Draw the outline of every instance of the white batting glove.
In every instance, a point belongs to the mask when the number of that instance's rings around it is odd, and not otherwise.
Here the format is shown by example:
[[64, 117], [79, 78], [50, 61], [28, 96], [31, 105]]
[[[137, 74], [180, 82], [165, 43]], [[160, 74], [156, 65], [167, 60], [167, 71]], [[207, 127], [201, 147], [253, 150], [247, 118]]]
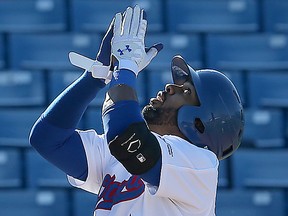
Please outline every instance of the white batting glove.
[[124, 19], [121, 13], [117, 13], [115, 17], [114, 30], [114, 35], [112, 39], [112, 54], [117, 60], [119, 64], [118, 67], [120, 69], [124, 68], [133, 71], [137, 75], [142, 70], [146, 67], [162, 48], [163, 47], [162, 43], [161, 45], [153, 46], [148, 49], [146, 54], [144, 41], [147, 25], [147, 21], [144, 17], [144, 11], [140, 9], [140, 8], [137, 4], [134, 8], [128, 7], [124, 15]]

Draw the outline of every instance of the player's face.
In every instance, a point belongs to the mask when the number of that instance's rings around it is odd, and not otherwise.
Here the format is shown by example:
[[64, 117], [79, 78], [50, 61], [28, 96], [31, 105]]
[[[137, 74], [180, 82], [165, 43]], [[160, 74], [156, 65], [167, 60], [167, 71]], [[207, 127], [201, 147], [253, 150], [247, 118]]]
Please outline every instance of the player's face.
[[167, 84], [164, 91], [159, 91], [156, 97], [150, 99], [150, 103], [144, 107], [142, 112], [144, 117], [148, 124], [159, 125], [177, 125], [177, 112], [180, 107], [186, 104], [198, 106], [200, 105], [194, 86], [190, 82], [186, 82], [182, 85], [171, 84]]

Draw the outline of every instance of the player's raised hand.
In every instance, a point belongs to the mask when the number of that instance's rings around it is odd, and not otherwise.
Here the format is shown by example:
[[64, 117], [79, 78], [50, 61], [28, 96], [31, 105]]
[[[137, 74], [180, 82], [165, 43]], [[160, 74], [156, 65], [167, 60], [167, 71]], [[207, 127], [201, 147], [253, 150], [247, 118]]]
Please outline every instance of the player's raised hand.
[[147, 22], [144, 10], [141, 10], [137, 4], [134, 8], [128, 7], [123, 16], [121, 13], [117, 13], [115, 17], [114, 28], [114, 34], [112, 40], [112, 54], [117, 60], [119, 65], [119, 69], [124, 68], [128, 69], [134, 72], [136, 75], [148, 65], [151, 61], [164, 46], [161, 44], [157, 44], [149, 48], [145, 48], [145, 44], [144, 40], [146, 32], [147, 26]]
[[93, 77], [96, 78], [104, 79], [106, 84], [110, 82], [112, 77], [112, 71], [110, 71], [111, 53], [111, 40], [113, 36], [114, 17], [112, 21], [113, 22], [111, 22], [105, 35], [102, 40], [99, 50], [96, 57], [96, 60], [93, 60], [84, 56], [74, 52], [70, 52], [69, 55], [70, 62], [74, 65], [78, 67], [82, 68], [91, 72]]

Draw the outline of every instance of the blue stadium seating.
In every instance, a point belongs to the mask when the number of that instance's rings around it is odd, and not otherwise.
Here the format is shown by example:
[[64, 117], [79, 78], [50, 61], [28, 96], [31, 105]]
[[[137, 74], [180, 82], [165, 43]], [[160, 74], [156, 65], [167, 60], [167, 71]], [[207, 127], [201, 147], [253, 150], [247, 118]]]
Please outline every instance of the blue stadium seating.
[[5, 60], [5, 56], [4, 52], [5, 46], [4, 39], [3, 35], [0, 35], [0, 69], [4, 68], [6, 65]]
[[[147, 18], [149, 21], [149, 32], [160, 32], [164, 30], [163, 19], [163, 12], [164, 8], [162, 4], [161, 0], [140, 0], [135, 1], [133, 0], [120, 0], [122, 1], [114, 0], [98, 0], [96, 4], [94, 0], [85, 0], [87, 1], [79, 0], [72, 0], [71, 14], [72, 30], [76, 31], [87, 32], [105, 32], [107, 29], [110, 22], [114, 16], [118, 12], [124, 12], [128, 6], [133, 6], [137, 4], [142, 8], [144, 8], [147, 14]], [[109, 10], [106, 9], [109, 8]]]
[[245, 0], [235, 1], [223, 0], [219, 1], [201, 0], [182, 0], [178, 1], [172, 0], [167, 1], [168, 8], [167, 12], [168, 26], [168, 31], [187, 32], [256, 32], [259, 28], [259, 22], [258, 17], [259, 10], [258, 1], [254, 0]]
[[0, 188], [7, 188], [20, 187], [23, 185], [22, 176], [22, 172], [21, 153], [18, 149], [14, 149], [0, 148], [0, 171], [1, 169], [0, 176]]
[[84, 114], [85, 122], [85, 129], [95, 129], [98, 134], [102, 134], [104, 132], [103, 127], [101, 112], [101, 107], [89, 107], [86, 111], [85, 116]]
[[21, 215], [22, 216], [49, 216], [54, 215], [65, 216], [69, 216], [69, 208], [68, 195], [65, 191], [57, 190], [30, 190], [21, 189], [17, 190], [0, 190], [0, 216], [17, 216]]
[[27, 170], [26, 175], [27, 186], [31, 188], [49, 187], [64, 188], [70, 187], [70, 184], [69, 184], [65, 173], [50, 163], [42, 157], [38, 153], [31, 149], [32, 150], [27, 150], [25, 155], [26, 157], [26, 162], [25, 166]]
[[265, 31], [274, 32], [288, 32], [288, 17], [287, 13], [288, 7], [288, 2], [284, 0], [277, 0], [279, 1], [271, 0], [264, 0], [263, 3], [263, 17], [264, 29]]
[[234, 186], [237, 188], [257, 188], [255, 187], [264, 188], [288, 188], [288, 170], [287, 166], [288, 160], [288, 151], [285, 149], [273, 149], [275, 150], [267, 149], [239, 149], [232, 157], [233, 164], [232, 165]]
[[288, 69], [288, 35], [281, 35], [265, 33], [258, 33], [256, 34], [232, 34], [234, 35], [226, 34], [212, 34], [207, 36], [206, 45], [206, 57], [208, 66], [216, 69], [239, 70], [243, 69], [250, 70], [267, 70]]
[[67, 29], [66, 18], [67, 14], [65, 2], [64, 0], [13, 0], [11, 1], [0, 1], [0, 31], [5, 32], [37, 32], [62, 31]]
[[243, 145], [259, 148], [277, 148], [285, 146], [284, 123], [284, 114], [281, 110], [277, 109], [262, 109], [248, 108], [244, 110], [245, 126], [243, 136]]
[[280, 72], [274, 71], [264, 72], [256, 71], [252, 71], [248, 73], [248, 86], [247, 84], [249, 95], [249, 105], [253, 107], [288, 107], [288, 96], [287, 98], [288, 92], [288, 71]]
[[229, 161], [228, 159], [226, 160], [222, 160], [219, 162], [218, 175], [218, 187], [224, 188], [229, 187], [231, 182], [230, 183], [229, 172]]
[[42, 72], [36, 71], [0, 71], [0, 106], [43, 106], [45, 103], [45, 91], [44, 93], [45, 86], [45, 82], [44, 77]]
[[218, 190], [216, 204], [216, 215], [223, 216], [259, 216], [257, 215], [266, 216], [276, 215], [279, 216], [285, 216], [285, 195], [283, 191], [275, 190], [254, 190], [256, 189], [248, 190], [222, 190]]
[[73, 216], [85, 216], [83, 215], [92, 216], [93, 214], [97, 199], [97, 195], [92, 194], [85, 191], [76, 189], [76, 190], [73, 191], [73, 204], [72, 202], [73, 208]]
[[[65, 70], [67, 71], [51, 71], [49, 74], [49, 81], [50, 85], [49, 92], [49, 101], [51, 101], [58, 95], [68, 86], [75, 80], [83, 73], [83, 70], [75, 71], [69, 71]], [[145, 78], [145, 74], [140, 73], [138, 77], [137, 82], [137, 88], [138, 98], [140, 103], [144, 103], [143, 102], [145, 98], [145, 84], [144, 80]], [[103, 103], [105, 98], [105, 95], [109, 87], [109, 85], [106, 86], [106, 87], [100, 90], [95, 99], [91, 102], [90, 106], [102, 106]]]
[[165, 85], [171, 83], [173, 83], [172, 78], [170, 67], [165, 68], [161, 69], [161, 68], [157, 70], [157, 69], [148, 70], [143, 72], [143, 73], [147, 73], [148, 77], [147, 85], [148, 97], [149, 98], [158, 96], [157, 95], [158, 91], [161, 91], [165, 89]]
[[38, 118], [43, 110], [42, 108], [1, 108], [0, 111], [0, 145], [5, 146], [27, 147], [30, 146], [28, 142], [29, 133], [34, 123]]
[[71, 50], [93, 58], [95, 57], [97, 52], [100, 45], [100, 40], [99, 35], [78, 34], [68, 33], [60, 33], [58, 34], [11, 34], [9, 38], [9, 56], [11, 68], [16, 69], [22, 68], [23, 69], [52, 69], [54, 70], [59, 69], [74, 68], [70, 63], [68, 59], [68, 54]]
[[203, 66], [202, 52], [203, 52], [201, 44], [201, 36], [194, 34], [190, 35], [180, 34], [166, 33], [161, 34], [153, 34], [147, 35], [145, 39], [147, 48], [156, 43], [162, 42], [164, 46], [162, 51], [156, 56], [148, 66], [147, 69], [170, 69], [171, 61], [173, 56], [177, 55], [181, 55], [193, 68], [198, 69]]

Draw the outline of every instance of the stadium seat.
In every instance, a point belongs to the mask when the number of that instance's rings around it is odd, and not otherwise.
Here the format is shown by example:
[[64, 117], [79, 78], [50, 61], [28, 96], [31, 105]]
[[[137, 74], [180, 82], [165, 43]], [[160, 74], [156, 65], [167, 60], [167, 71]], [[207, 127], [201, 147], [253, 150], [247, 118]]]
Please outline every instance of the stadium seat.
[[286, 71], [279, 72], [275, 71], [264, 72], [256, 71], [250, 71], [248, 74], [248, 84], [247, 84], [249, 95], [249, 105], [252, 107], [288, 107], [288, 96], [287, 98], [288, 92], [288, 70]]
[[288, 7], [288, 2], [284, 0], [277, 0], [279, 1], [271, 0], [264, 0], [263, 3], [263, 15], [264, 31], [271, 32], [284, 32], [282, 33], [288, 32], [288, 17], [287, 13]]
[[73, 208], [73, 216], [85, 216], [83, 215], [92, 216], [93, 214], [93, 213], [97, 200], [97, 195], [92, 194], [82, 190], [76, 189], [73, 192], [72, 197], [73, 195], [73, 204], [72, 202]]
[[43, 110], [42, 108], [1, 108], [0, 111], [0, 146], [7, 146], [26, 147], [30, 147], [28, 141], [29, 133], [34, 123], [39, 117]]
[[[68, 86], [80, 76], [83, 72], [83, 70], [74, 71], [70, 71], [66, 70], [67, 71], [51, 71], [49, 74], [49, 81], [50, 85], [49, 92], [49, 100], [50, 102], [58, 95]], [[142, 104], [145, 99], [145, 84], [144, 79], [145, 75], [146, 74], [142, 73], [138, 75], [137, 84], [137, 90], [139, 102]], [[109, 87], [109, 83], [105, 88], [101, 89], [94, 100], [92, 101], [90, 105], [93, 106], [102, 106], [103, 103], [105, 98], [105, 95]]]
[[45, 90], [44, 74], [38, 71], [0, 71], [0, 106], [43, 106], [45, 103], [45, 95], [44, 88]]
[[85, 122], [85, 129], [95, 129], [98, 134], [102, 134], [104, 132], [103, 127], [101, 112], [101, 107], [89, 107], [86, 111], [85, 116], [84, 114]]
[[5, 46], [4, 39], [3, 35], [0, 35], [0, 69], [4, 68], [6, 65], [4, 57], [5, 56], [4, 53], [5, 48], [4, 48]]
[[55, 70], [60, 69], [75, 68], [69, 61], [68, 56], [68, 52], [73, 51], [78, 52], [91, 58], [95, 58], [97, 52], [100, 45], [100, 40], [99, 35], [78, 34], [68, 33], [62, 33], [58, 34], [13, 34], [8, 38], [9, 44], [9, 51], [8, 56], [10, 60], [11, 68], [16, 69], [50, 69]]
[[136, 4], [145, 9], [149, 23], [148, 32], [160, 32], [164, 30], [163, 17], [164, 8], [162, 4], [161, 0], [124, 0], [120, 1], [116, 0], [98, 0], [96, 4], [94, 0], [85, 0], [87, 1], [79, 0], [72, 0], [72, 4], [71, 21], [72, 30], [76, 31], [85, 32], [105, 32], [107, 29], [109, 24], [116, 13], [120, 12], [124, 12], [128, 6], [133, 6]]
[[68, 195], [65, 191], [57, 190], [32, 190], [21, 189], [17, 190], [0, 190], [0, 215], [3, 216], [49, 216], [53, 215], [62, 216], [69, 216], [69, 199]]
[[63, 31], [67, 29], [66, 18], [67, 14], [65, 2], [64, 0], [13, 0], [9, 1], [0, 1], [0, 32], [48, 32]]
[[218, 175], [218, 187], [223, 188], [229, 187], [230, 186], [229, 171], [229, 161], [227, 158], [226, 160], [222, 160], [219, 162]]
[[186, 32], [226, 32], [254, 32], [259, 29], [258, 10], [258, 1], [254, 0], [240, 0], [236, 1], [222, 0], [218, 1], [202, 0], [182, 0], [178, 1], [172, 0], [168, 0], [167, 4], [168, 8], [167, 15], [168, 29], [169, 31]]
[[277, 190], [258, 190], [254, 189], [248, 190], [230, 190], [224, 189], [218, 191], [216, 202], [216, 215], [223, 216], [268, 216], [274, 215], [281, 216], [285, 216], [285, 195], [283, 191]]
[[26, 166], [27, 170], [26, 175], [27, 186], [31, 188], [37, 188], [46, 187], [53, 188], [51, 187], [59, 188], [63, 187], [64, 188], [70, 187], [70, 184], [69, 184], [65, 173], [50, 163], [42, 157], [33, 149], [27, 150], [25, 155], [26, 157]]
[[172, 78], [170, 67], [168, 66], [167, 68], [163, 68], [155, 69], [144, 71], [144, 73], [146, 72], [148, 76], [147, 88], [148, 94], [148, 98], [155, 97], [157, 96], [158, 91], [162, 91], [165, 89], [165, 85], [171, 83], [173, 83]]
[[20, 187], [23, 185], [22, 176], [22, 170], [21, 153], [18, 149], [14, 149], [0, 148], [0, 188], [9, 188]]
[[239, 70], [243, 69], [248, 70], [267, 70], [288, 69], [288, 35], [280, 35], [264, 33], [258, 33], [256, 34], [241, 34], [237, 35], [223, 34], [211, 34], [207, 36], [206, 41], [207, 48], [206, 51], [207, 55], [206, 58], [208, 66], [216, 69]]
[[169, 70], [170, 68], [172, 57], [176, 55], [181, 55], [194, 69], [198, 69], [203, 66], [202, 54], [203, 50], [202, 49], [200, 36], [195, 34], [191, 35], [178, 34], [170, 33], [165, 33], [161, 34], [148, 34], [145, 39], [146, 46], [149, 47], [156, 43], [162, 42], [165, 48], [157, 55], [147, 67], [147, 69], [154, 69], [158, 70], [163, 68]]
[[243, 143], [242, 141], [243, 146], [261, 148], [277, 148], [285, 146], [284, 123], [284, 114], [281, 110], [277, 109], [266, 109], [248, 108], [244, 110], [245, 122], [245, 126], [243, 136]]
[[243, 149], [239, 149], [232, 157], [233, 182], [235, 188], [288, 188], [288, 170], [287, 166], [288, 160], [288, 151], [284, 149]]

